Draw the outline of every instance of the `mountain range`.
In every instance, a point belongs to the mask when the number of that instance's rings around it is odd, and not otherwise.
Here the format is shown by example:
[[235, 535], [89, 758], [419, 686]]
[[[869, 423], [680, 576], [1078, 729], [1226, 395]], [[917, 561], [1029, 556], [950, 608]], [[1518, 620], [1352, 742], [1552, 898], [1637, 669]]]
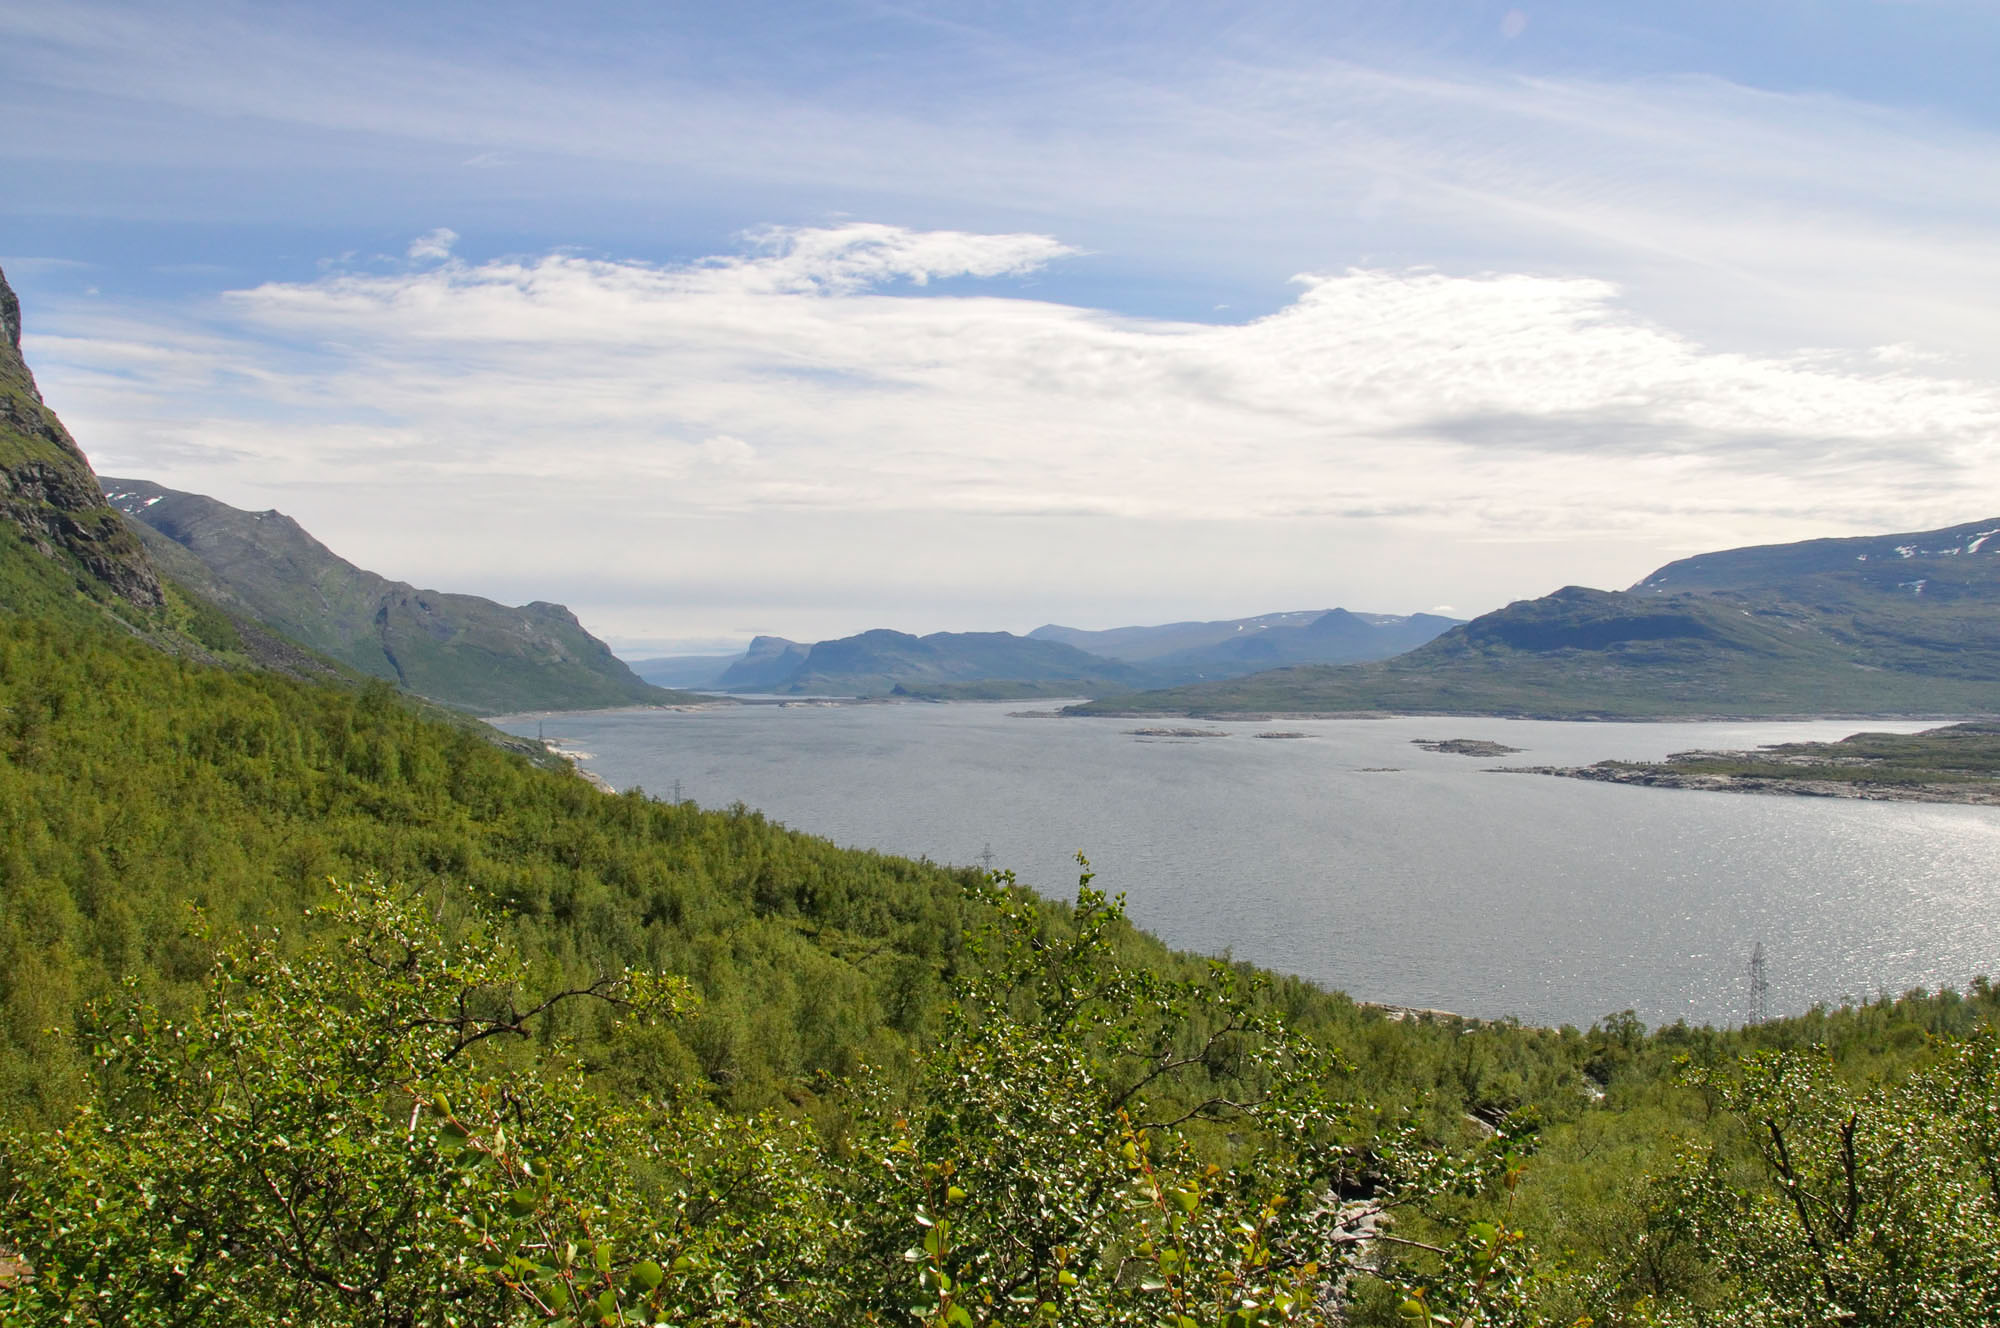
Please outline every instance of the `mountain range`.
[[1003, 632], [914, 635], [882, 629], [809, 645], [773, 636], [758, 636], [741, 656], [677, 657], [635, 662], [634, 670], [651, 681], [737, 692], [911, 695], [934, 697], [1060, 695], [1133, 690], [1212, 678], [1232, 678], [1289, 663], [1384, 659], [1427, 641], [1458, 621], [1433, 615], [1362, 614], [1337, 609], [1268, 614], [1250, 618], [1087, 631], [1050, 624], [1022, 637]]
[[1060, 641], [1104, 656], [1145, 666], [1156, 677], [1198, 679], [1234, 677], [1293, 664], [1328, 664], [1388, 658], [1423, 644], [1462, 621], [1426, 613], [1404, 616], [1333, 610], [1268, 614], [1249, 619], [1176, 623], [1153, 627], [1130, 627], [1092, 633], [1053, 625], [1038, 628], [1030, 637]]
[[1334, 713], [1379, 712], [1526, 715], [1568, 718], [1647, 718], [1824, 714], [1991, 714], [2000, 706], [2000, 517], [1931, 531], [1751, 547], [1706, 554], [1667, 564], [1624, 592], [1571, 587], [1486, 614], [1390, 661], [1340, 667], [1294, 667], [1228, 681], [1098, 699], [1078, 713]]

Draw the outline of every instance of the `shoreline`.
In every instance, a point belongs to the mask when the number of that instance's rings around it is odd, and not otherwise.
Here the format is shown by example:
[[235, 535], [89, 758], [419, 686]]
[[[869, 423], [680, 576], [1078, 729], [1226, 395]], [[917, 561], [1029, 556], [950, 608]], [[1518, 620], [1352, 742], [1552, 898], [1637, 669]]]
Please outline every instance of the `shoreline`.
[[1866, 801], [1926, 803], [1936, 805], [2000, 806], [2000, 783], [1965, 782], [1889, 783], [1863, 780], [1791, 779], [1780, 776], [1715, 774], [1681, 771], [1654, 765], [1570, 767], [1542, 766], [1493, 768], [1489, 773], [1542, 775], [1629, 786], [1757, 795], [1826, 798]]

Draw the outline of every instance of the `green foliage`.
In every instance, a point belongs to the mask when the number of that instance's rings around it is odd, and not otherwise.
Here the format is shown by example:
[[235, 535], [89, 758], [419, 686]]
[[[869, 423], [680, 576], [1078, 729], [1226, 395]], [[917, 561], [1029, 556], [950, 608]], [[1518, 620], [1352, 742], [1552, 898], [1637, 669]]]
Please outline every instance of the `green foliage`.
[[180, 1020], [137, 998], [110, 1007], [83, 1039], [95, 1065], [93, 1098], [63, 1131], [9, 1140], [0, 1223], [35, 1252], [36, 1277], [7, 1304], [8, 1322], [112, 1324], [486, 1324], [563, 1315], [586, 1322], [764, 1323], [826, 1229], [811, 1219], [812, 1183], [775, 1126], [727, 1117], [704, 1104], [631, 1108], [591, 1091], [570, 1047], [544, 1041], [545, 1026], [571, 1002], [608, 1004], [637, 1019], [673, 1019], [687, 1003], [685, 983], [630, 975], [528, 1000], [521, 961], [476, 919], [448, 931], [423, 902], [370, 886], [339, 892], [300, 954], [265, 940], [228, 950], [207, 978], [204, 1002]]
[[848, 1182], [869, 1212], [908, 1214], [915, 1225], [870, 1231], [865, 1265], [893, 1268], [897, 1252], [919, 1275], [906, 1300], [917, 1321], [931, 1325], [1190, 1323], [1236, 1327], [1311, 1321], [1332, 1222], [1317, 1199], [1358, 1167], [1347, 1139], [1348, 1114], [1324, 1094], [1323, 1053], [1299, 1040], [1259, 1006], [1257, 988], [1223, 964], [1176, 979], [1119, 961], [1122, 906], [1092, 888], [1085, 872], [1074, 909], [1060, 924], [998, 884], [987, 893], [994, 913], [972, 946], [983, 962], [968, 973], [908, 1096], [870, 1114], [891, 1126], [861, 1145]]
[[[1073, 906], [1045, 902], [1007, 880], [836, 848], [755, 816], [606, 794], [413, 709], [385, 685], [346, 691], [200, 666], [75, 622], [0, 618], [0, 1323], [578, 1323], [979, 1325], [1650, 1324], [1992, 1321], [1999, 1138], [1991, 985], [1880, 1000], [1741, 1030], [1645, 1028], [1627, 1011], [1583, 1032], [1434, 1017], [1392, 1019], [1300, 981], [1164, 950], [1084, 878]], [[396, 887], [328, 888], [376, 872]]]
[[[829, 1139], [796, 1117], [730, 1114], [702, 1098], [618, 1091], [556, 1027], [572, 1004], [603, 1005], [630, 1025], [686, 1022], [692, 997], [684, 980], [634, 971], [551, 993], [529, 993], [529, 969], [484, 918], [370, 884], [337, 890], [297, 947], [267, 935], [226, 948], [187, 1014], [174, 1017], [130, 990], [97, 1005], [77, 1036], [93, 1067], [85, 1103], [55, 1132], [15, 1127], [0, 1140], [0, 1226], [31, 1255], [34, 1279], [0, 1290], [0, 1322], [156, 1325], [557, 1323], [1063, 1325], [1195, 1324], [1216, 1328], [1323, 1322], [1331, 1276], [1360, 1243], [1320, 1200], [1359, 1174], [1348, 1114], [1324, 1097], [1319, 1054], [1256, 1013], [1249, 991], [1224, 967], [1195, 982], [1169, 981], [1117, 961], [1121, 911], [1085, 883], [1066, 926], [997, 888], [982, 939], [994, 962], [971, 979], [904, 1089], [880, 1083], [844, 1094], [851, 1127]], [[1447, 1267], [1439, 1292], [1476, 1314], [1494, 1304], [1492, 1258]], [[1233, 1167], [1201, 1159], [1219, 1142], [1235, 1150]], [[1230, 1138], [1203, 1141], [1202, 1127], [1222, 1120]]]
[[1842, 1081], [1824, 1054], [1771, 1051], [1693, 1078], [1740, 1129], [1756, 1162], [1744, 1166], [1739, 1151], [1711, 1143], [1666, 1179], [1662, 1209], [1738, 1286], [1731, 1313], [1744, 1325], [1799, 1325], [1841, 1322], [1875, 1325], [1987, 1325], [2000, 1319], [2000, 1049], [1989, 1029], [1971, 1040], [1942, 1048], [1938, 1063], [1885, 1085], [1858, 1086]]

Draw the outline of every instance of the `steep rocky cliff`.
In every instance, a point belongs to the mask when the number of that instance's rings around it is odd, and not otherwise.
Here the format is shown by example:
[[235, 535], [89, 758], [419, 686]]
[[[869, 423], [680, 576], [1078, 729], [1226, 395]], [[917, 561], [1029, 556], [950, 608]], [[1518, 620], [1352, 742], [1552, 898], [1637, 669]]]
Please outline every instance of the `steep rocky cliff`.
[[160, 582], [136, 535], [105, 501], [91, 467], [69, 433], [45, 403], [20, 351], [22, 320], [17, 297], [0, 272], [0, 529], [10, 524], [27, 551], [58, 563], [74, 577], [79, 589], [97, 600], [111, 595], [142, 608], [157, 608], [163, 599]]

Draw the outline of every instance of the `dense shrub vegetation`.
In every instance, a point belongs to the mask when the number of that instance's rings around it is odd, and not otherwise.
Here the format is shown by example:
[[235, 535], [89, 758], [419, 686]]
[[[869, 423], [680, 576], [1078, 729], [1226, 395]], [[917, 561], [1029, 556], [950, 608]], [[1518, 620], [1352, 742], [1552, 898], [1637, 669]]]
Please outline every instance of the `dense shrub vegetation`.
[[546, 1321], [707, 1324], [1992, 1323], [2000, 1312], [2000, 1056], [1989, 1030], [1999, 998], [1984, 982], [1739, 1030], [1643, 1027], [1614, 1015], [1587, 1031], [1388, 1016], [1299, 982], [1165, 950], [1087, 883], [1062, 905], [976, 872], [838, 849], [757, 816], [608, 794], [411, 709], [385, 688], [343, 690], [179, 661], [111, 632], [0, 612], [0, 1324], [478, 1324]]

